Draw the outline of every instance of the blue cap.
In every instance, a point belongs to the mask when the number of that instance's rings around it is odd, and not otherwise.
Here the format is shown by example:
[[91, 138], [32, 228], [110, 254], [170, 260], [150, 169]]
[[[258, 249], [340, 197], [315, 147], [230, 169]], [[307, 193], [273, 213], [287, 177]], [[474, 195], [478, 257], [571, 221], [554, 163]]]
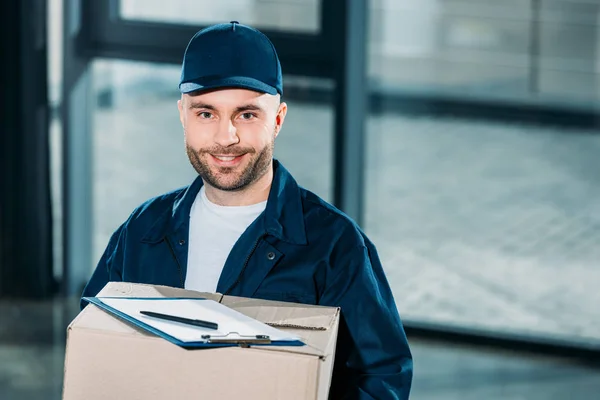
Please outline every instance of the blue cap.
[[253, 28], [240, 24], [236, 20], [226, 24], [219, 24], [204, 29], [196, 33], [189, 42], [185, 51], [182, 68], [179, 88], [182, 93], [223, 88], [243, 88], [274, 95], [278, 93], [283, 95], [283, 88], [281, 66], [275, 48], [271, 42], [264, 34]]

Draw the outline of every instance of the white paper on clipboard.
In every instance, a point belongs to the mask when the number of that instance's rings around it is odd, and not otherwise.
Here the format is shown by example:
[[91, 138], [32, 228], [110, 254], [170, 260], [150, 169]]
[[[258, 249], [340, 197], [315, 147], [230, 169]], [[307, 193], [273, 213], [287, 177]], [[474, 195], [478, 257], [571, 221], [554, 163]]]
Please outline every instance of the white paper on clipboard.
[[[207, 341], [201, 336], [208, 335], [214, 338], [236, 340], [258, 336], [268, 336], [272, 342], [291, 342], [300, 341], [300, 338], [260, 322], [213, 300], [203, 299], [156, 298], [126, 298], [98, 297], [96, 298], [108, 306], [130, 317], [146, 324], [182, 342], [198, 342]], [[199, 327], [155, 318], [141, 314], [140, 311], [149, 311], [181, 317], [218, 323], [218, 330]]]

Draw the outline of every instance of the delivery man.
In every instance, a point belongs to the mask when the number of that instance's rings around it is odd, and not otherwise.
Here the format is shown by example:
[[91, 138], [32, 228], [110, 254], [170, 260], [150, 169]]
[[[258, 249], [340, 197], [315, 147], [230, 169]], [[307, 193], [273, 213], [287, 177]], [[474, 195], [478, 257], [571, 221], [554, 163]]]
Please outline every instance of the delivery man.
[[178, 106], [187, 154], [199, 176], [187, 187], [159, 196], [144, 203], [116, 230], [84, 291], [83, 296], [94, 296], [110, 281], [156, 284], [247, 297], [340, 307], [341, 319], [330, 397], [360, 399], [408, 399], [412, 380], [412, 358], [400, 317], [374, 245], [351, 219], [313, 193], [300, 187], [280, 162], [273, 159], [274, 142], [284, 123], [288, 108], [281, 98], [283, 91], [281, 66], [274, 46], [263, 33], [234, 21], [200, 30], [190, 41], [185, 51], [179, 87], [182, 94]]

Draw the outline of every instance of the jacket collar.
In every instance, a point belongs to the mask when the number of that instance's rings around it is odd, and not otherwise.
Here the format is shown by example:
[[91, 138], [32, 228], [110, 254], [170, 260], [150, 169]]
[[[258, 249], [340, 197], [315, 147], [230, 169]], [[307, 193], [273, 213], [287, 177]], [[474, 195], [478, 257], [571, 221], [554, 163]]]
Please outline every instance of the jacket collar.
[[[283, 241], [294, 244], [303, 245], [307, 244], [300, 187], [292, 176], [277, 159], [273, 161], [274, 174], [263, 218], [265, 232]], [[192, 205], [203, 184], [202, 178], [198, 177], [192, 183], [177, 196], [171, 209], [164, 213], [153, 225], [143, 238], [143, 242], [155, 243], [161, 241], [168, 235], [177, 231], [189, 223], [189, 217]]]
[[278, 160], [274, 160], [273, 165], [274, 171], [274, 175], [265, 211], [265, 226], [266, 232], [279, 239], [293, 244], [304, 245], [307, 243], [302, 202], [302, 195], [299, 186], [293, 177], [283, 166]]

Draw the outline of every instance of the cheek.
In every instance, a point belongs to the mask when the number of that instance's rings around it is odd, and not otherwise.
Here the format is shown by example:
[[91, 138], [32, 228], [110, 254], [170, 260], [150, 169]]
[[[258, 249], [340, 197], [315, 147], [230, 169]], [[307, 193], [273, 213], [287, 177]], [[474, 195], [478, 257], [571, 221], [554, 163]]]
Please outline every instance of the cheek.
[[194, 124], [188, 123], [184, 128], [184, 135], [185, 143], [189, 146], [195, 148], [199, 148], [205, 145], [210, 142], [211, 134], [210, 127], [203, 125]]
[[275, 127], [270, 124], [262, 124], [256, 126], [248, 127], [245, 129], [238, 129], [238, 135], [240, 138], [241, 142], [251, 146], [257, 149], [262, 148], [271, 143], [273, 139], [275, 131]]

